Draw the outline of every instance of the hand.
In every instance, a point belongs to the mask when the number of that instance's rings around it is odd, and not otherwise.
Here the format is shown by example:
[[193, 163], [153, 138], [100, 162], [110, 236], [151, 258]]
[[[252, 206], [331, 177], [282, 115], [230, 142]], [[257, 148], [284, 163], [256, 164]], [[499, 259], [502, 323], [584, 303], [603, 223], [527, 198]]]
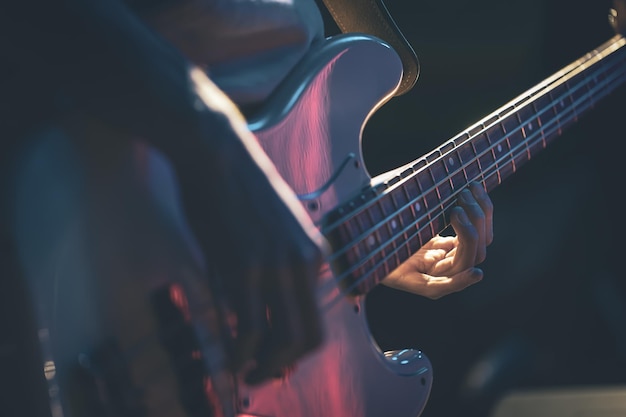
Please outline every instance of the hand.
[[321, 264], [324, 241], [295, 195], [284, 181], [247, 127], [243, 118], [229, 100], [202, 73], [194, 73], [198, 92], [206, 108], [195, 131], [187, 132], [187, 140], [169, 153], [176, 158], [174, 165], [178, 175], [187, 219], [210, 267], [216, 270], [219, 278], [210, 283], [214, 297], [235, 314], [234, 341], [228, 353], [234, 371], [246, 370], [248, 383], [258, 383], [279, 372], [319, 345], [322, 335], [314, 288]]
[[486, 260], [486, 247], [493, 241], [493, 204], [481, 184], [474, 183], [460, 193], [457, 200], [458, 205], [451, 210], [451, 224], [457, 236], [435, 236], [406, 261], [395, 270], [382, 282], [386, 285], [433, 299], [437, 299], [454, 292], [460, 291], [482, 279], [483, 271], [475, 266]]

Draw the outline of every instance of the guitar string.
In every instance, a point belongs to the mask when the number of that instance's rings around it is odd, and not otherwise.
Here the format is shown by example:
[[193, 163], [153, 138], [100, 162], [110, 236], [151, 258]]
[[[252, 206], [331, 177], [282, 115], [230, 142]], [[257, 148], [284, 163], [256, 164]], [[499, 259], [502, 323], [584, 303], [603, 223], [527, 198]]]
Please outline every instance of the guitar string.
[[[380, 246], [386, 247], [394, 243], [399, 238], [400, 238], [413, 228], [415, 224], [427, 219], [433, 218], [433, 214], [438, 213], [435, 217], [436, 218], [444, 214], [445, 210], [450, 208], [451, 204], [446, 207], [442, 207], [447, 203], [452, 201], [455, 194], [454, 194], [439, 203], [436, 209], [427, 212], [410, 225], [389, 239]], [[510, 155], [512, 159], [523, 154], [526, 151], [523, 149], [514, 156], [513, 152], [518, 151], [520, 147], [526, 147], [526, 143], [519, 144], [509, 152], [503, 155], [481, 174], [473, 179], [475, 180], [481, 177], [486, 178], [490, 178], [490, 176], [498, 174], [498, 164], [504, 160]], [[553, 119], [542, 130], [548, 129], [556, 125], [556, 129], [550, 130], [547, 135], [549, 135], [559, 130], [560, 128], [559, 120]], [[350, 271], [350, 273], [362, 266], [366, 262], [370, 260], [384, 249], [372, 252], [371, 252], [369, 257], [361, 259], [362, 262]], [[530, 144], [535, 144], [544, 139], [544, 133], [539, 136], [540, 132], [534, 134], [529, 137], [531, 140], [536, 139], [540, 139]], [[405, 245], [418, 235], [414, 234], [401, 245]], [[486, 177], [483, 175], [493, 169], [496, 170]], [[584, 111], [593, 105], [593, 103], [589, 103], [589, 105], [581, 109]], [[377, 226], [370, 230], [375, 231], [385, 226]], [[578, 116], [574, 113], [572, 119], [566, 119], [566, 122], [572, 120]], [[575, 103], [572, 106], [568, 107], [568, 111], [574, 109]], [[395, 214], [387, 218], [387, 220], [398, 214], [398, 211]], [[424, 227], [417, 232], [423, 232]], [[358, 240], [357, 244], [365, 240]], [[414, 201], [421, 199], [419, 196], [418, 198], [413, 200]], [[427, 223], [425, 227], [430, 226]], [[440, 211], [440, 207], [444, 208]]]
[[[446, 178], [420, 193], [420, 196], [412, 199], [382, 220], [379, 224], [384, 224], [384, 226], [375, 225], [362, 233], [351, 241], [332, 253], [326, 260], [332, 262], [347, 251], [362, 242], [373, 233], [386, 226], [394, 217], [398, 216], [414, 205], [415, 202], [423, 199], [423, 196], [435, 190], [455, 175], [463, 173], [466, 177], [465, 169], [472, 164], [477, 162], [479, 158], [489, 153], [500, 144], [501, 140], [493, 143], [479, 155], [467, 164], [462, 165], [446, 177]], [[493, 162], [496, 166], [509, 155], [514, 162], [513, 152], [517, 150], [517, 147], [524, 146], [528, 151], [528, 140], [525, 141], [501, 155], [500, 159]], [[589, 93], [579, 98], [576, 102], [572, 102], [572, 106], [566, 108], [563, 113], [572, 111], [575, 119], [577, 117], [576, 108], [580, 101], [591, 96], [599, 88], [596, 88]], [[526, 121], [513, 131], [508, 133], [506, 136], [511, 136], [511, 134], [520, 131], [530, 123], [527, 119]], [[417, 222], [422, 221], [433, 214], [435, 211], [426, 211], [420, 218], [416, 219]], [[411, 227], [409, 227], [394, 235], [393, 240], [398, 238]], [[615, 80], [618, 76], [614, 77], [608, 78], [605, 84]], [[537, 113], [537, 117], [544, 113], [550, 106]], [[561, 96], [549, 104], [551, 105], [561, 100]], [[382, 194], [375, 202], [379, 201], [387, 194]], [[434, 210], [439, 212], [440, 203]], [[397, 184], [398, 188], [407, 181]], [[407, 180], [414, 179], [415, 176], [410, 176]], [[556, 123], [560, 122], [559, 118], [555, 118]], [[460, 190], [452, 194], [453, 198]], [[602, 88], [606, 85], [597, 84]]]
[[[359, 285], [364, 281], [372, 274], [376, 272], [381, 266], [385, 265], [392, 256], [395, 256], [400, 249], [410, 244], [411, 240], [419, 236], [419, 233], [423, 231], [424, 227], [419, 229], [401, 244], [394, 248], [392, 252], [388, 254], [380, 261], [366, 272], [366, 273], [350, 286], [339, 290], [337, 296], [330, 300], [322, 307], [322, 311], [330, 309], [339, 301], [343, 299], [348, 295]], [[155, 334], [141, 340], [135, 345], [128, 349], [125, 356], [127, 360], [139, 355], [145, 347], [145, 344], [151, 340], [158, 339]], [[431, 211], [422, 216], [419, 220], [415, 221], [412, 226], [404, 229], [401, 233], [396, 235], [384, 243], [384, 246], [395, 245], [395, 240], [403, 235], [404, 235], [418, 223], [427, 217], [430, 217], [434, 211]], [[487, 179], [498, 174], [498, 161], [495, 161], [494, 164], [474, 179], [482, 177], [484, 182]], [[384, 222], [386, 224], [389, 220], [410, 207], [417, 200], [422, 199], [419, 197], [413, 200], [390, 216], [387, 217]], [[438, 216], [444, 215], [444, 211], [452, 207], [454, 203], [451, 199], [459, 192], [453, 194], [446, 200], [442, 201], [441, 207], [444, 203], [450, 203], [444, 208], [442, 207], [442, 211]], [[550, 121], [546, 127], [550, 126], [555, 128], [554, 124], [556, 123], [556, 128], [549, 131], [548, 135], [552, 134], [560, 128], [558, 118]], [[468, 138], [465, 142], [459, 145], [459, 147], [487, 131], [492, 125], [485, 127], [472, 137]], [[576, 103], [573, 102], [567, 111], [573, 110], [573, 119], [566, 120], [566, 122], [574, 119], [578, 117], [576, 110]], [[334, 288], [335, 284], [346, 279], [347, 275], [344, 273], [339, 277], [331, 279]], [[535, 136], [535, 144], [544, 139], [544, 135], [538, 136], [538, 132], [536, 132], [528, 138]], [[535, 118], [544, 113], [549, 107], [554, 105], [558, 100], [553, 100], [550, 105], [544, 108], [541, 112], [536, 114]], [[527, 141], [517, 145], [514, 149], [516, 149], [524, 145], [527, 147], [531, 145], [530, 140], [525, 140]], [[510, 154], [512, 160], [514, 160], [513, 151], [512, 148], [509, 152], [502, 155], [500, 161]], [[581, 82], [576, 87], [576, 89], [584, 87], [583, 86], [590, 77], [585, 77], [585, 82]], [[518, 129], [517, 127], [514, 132], [517, 132], [527, 125], [528, 121], [523, 122]], [[594, 106], [593, 102], [586, 104], [582, 111]], [[550, 93], [551, 89], [546, 86], [543, 90], [548, 90], [541, 95], [543, 96]], [[483, 155], [492, 150], [495, 145], [492, 145], [482, 153]], [[469, 163], [456, 171], [453, 175], [465, 169], [469, 165]], [[323, 267], [324, 271], [330, 269], [330, 266], [327, 262]], [[442, 154], [440, 157], [433, 161], [433, 163], [444, 158], [446, 154]], [[606, 81], [602, 83], [602, 88], [606, 87], [610, 82]], [[582, 97], [591, 97], [593, 92], [591, 91]], [[477, 156], [471, 163], [477, 162], [479, 156]], [[154, 376], [160, 375], [163, 372], [155, 372]], [[524, 149], [516, 155], [522, 155], [525, 151]], [[373, 258], [371, 256], [364, 261], [367, 262]], [[568, 94], [564, 94], [558, 98], [566, 96]], [[507, 136], [510, 136], [513, 132], [509, 132]], [[383, 248], [377, 252], [384, 252]], [[430, 192], [434, 189], [432, 188], [426, 192]], [[575, 89], [571, 89], [570, 92], [576, 91]], [[376, 230], [385, 226], [381, 226], [374, 230]], [[512, 114], [508, 114], [505, 118], [510, 116]], [[542, 125], [540, 131], [544, 130]], [[562, 80], [565, 76], [558, 79]], [[449, 151], [453, 152], [456, 148]], [[361, 239], [357, 244], [363, 241]], [[598, 90], [597, 86], [594, 90]], [[323, 291], [321, 287], [318, 289]], [[435, 185], [435, 190], [437, 186]]]
[[[343, 288], [339, 287], [339, 291], [337, 295], [325, 303], [322, 307], [322, 311], [326, 311], [333, 307], [338, 302], [347, 296], [362, 283], [368, 279], [370, 275], [376, 272], [376, 270], [382, 266], [401, 249], [410, 244], [411, 240], [417, 236], [428, 225], [420, 228], [401, 244], [397, 246], [381, 260], [362, 274], [357, 280], [347, 287]], [[369, 256], [361, 261], [356, 267], [351, 268], [332, 280], [320, 286], [318, 290], [321, 292], [322, 297], [326, 296], [325, 292], [330, 292], [336, 288], [337, 284], [341, 284], [343, 281], [347, 281], [349, 275], [369, 261], [374, 256]], [[486, 179], [493, 177], [491, 176], [497, 175], [497, 171], [492, 171], [483, 176]], [[555, 128], [548, 132], [550, 134], [558, 131], [558, 127], [552, 126]], [[539, 137], [535, 142], [536, 144], [542, 139]], [[453, 206], [453, 202], [446, 207], [449, 208]], [[389, 246], [389, 240], [384, 245]], [[384, 250], [378, 250], [376, 254], [381, 252]]]
[[[509, 155], [513, 160], [515, 157], [513, 152], [518, 150], [517, 148], [524, 147], [517, 155], [523, 155], [526, 151], [526, 147], [539, 142], [544, 139], [546, 133], [541, 134], [542, 131], [547, 132], [547, 136], [553, 133], [560, 129], [559, 120], [555, 117], [547, 124], [531, 135], [524, 141], [503, 155], [484, 171], [474, 178], [474, 180], [483, 177], [483, 182], [493, 176], [498, 174], [498, 163], [500, 163]], [[403, 243], [394, 247], [392, 251], [376, 264], [368, 269], [359, 279], [346, 288], [339, 288], [339, 292], [336, 297], [329, 300], [321, 307], [322, 311], [327, 311], [348, 295], [363, 282], [367, 280], [370, 275], [374, 273], [402, 248], [409, 245], [412, 240], [419, 236], [419, 234], [430, 224], [423, 226], [407, 238], [405, 238]], [[439, 209], [428, 211], [409, 226], [403, 229], [402, 231], [381, 244], [379, 250], [369, 253], [367, 257], [359, 260], [360, 262], [339, 276], [332, 279], [329, 284], [332, 284], [332, 289], [336, 288], [336, 284], [345, 281], [349, 275], [369, 261], [378, 254], [385, 251], [385, 248], [391, 245], [395, 245], [395, 240], [404, 235], [417, 224], [427, 218], [431, 218], [434, 213], [439, 212]], [[146, 344], [158, 337], [155, 334], [141, 340], [127, 350], [125, 356], [127, 360], [132, 358], [141, 353]], [[442, 201], [438, 208], [442, 207], [441, 211], [435, 218], [443, 215], [445, 211], [453, 206], [454, 202], [452, 197], [456, 196], [458, 191], [448, 198]], [[388, 220], [394, 217], [409, 207], [422, 197], [421, 196], [410, 201], [409, 203], [386, 218], [384, 221], [385, 225]], [[595, 89], [590, 91], [581, 97], [578, 101], [591, 97], [595, 91], [608, 85], [608, 80], [597, 85]], [[576, 103], [572, 101], [572, 105], [567, 107], [567, 111], [573, 110], [574, 115], [573, 118], [577, 118], [576, 111]], [[533, 118], [536, 118], [542, 114], [558, 100], [554, 100], [546, 107]], [[586, 105], [581, 109], [584, 111], [593, 106], [593, 103], [586, 102]], [[496, 146], [492, 144], [490, 147], [483, 151], [483, 155], [492, 150]], [[348, 245], [341, 248], [348, 249], [355, 246], [354, 241]], [[456, 170], [457, 173], [466, 168], [470, 164], [467, 164]], [[326, 286], [322, 285], [317, 289], [323, 293]], [[326, 259], [328, 265], [333, 259], [332, 255]], [[470, 140], [487, 130], [486, 128], [468, 140]], [[525, 121], [516, 131], [527, 125]], [[575, 87], [579, 88], [586, 83], [582, 82]], [[377, 230], [385, 226], [380, 226], [369, 230]], [[427, 192], [434, 190], [438, 186], [436, 185]], [[357, 240], [356, 245], [362, 242], [364, 240]], [[479, 158], [478, 154], [472, 163]], [[337, 253], [333, 251], [333, 256]], [[368, 231], [367, 235], [372, 234]]]
[[[351, 285], [340, 292], [338, 299], [347, 295], [370, 276], [373, 272], [374, 273], [402, 248], [406, 246], [424, 230], [431, 224], [425, 225], [414, 233], [400, 245], [395, 245], [395, 240], [405, 234], [417, 224], [421, 220], [418, 220], [398, 234], [380, 245], [381, 249], [370, 253], [368, 257], [359, 260], [359, 264], [344, 272], [333, 280], [334, 283], [340, 283], [348, 278], [347, 277], [357, 269], [361, 267], [379, 253], [384, 252], [385, 248], [393, 244], [395, 248], [380, 261], [368, 270], [356, 281]], [[534, 141], [527, 141], [528, 144], [536, 144], [543, 140], [546, 134], [550, 135], [561, 129], [560, 125], [558, 120], [554, 119], [540, 129], [546, 133], [539, 135], [537, 132], [530, 136]], [[496, 162], [481, 174], [475, 177], [474, 180], [482, 177], [484, 181], [499, 173]], [[453, 206], [454, 202], [452, 197], [442, 201], [441, 206], [447, 204], [435, 218], [445, 215], [445, 211]], [[578, 109], [584, 111], [594, 106], [594, 102], [589, 102], [582, 108]], [[565, 119], [566, 122], [573, 120], [579, 116], [574, 112], [573, 116], [569, 119]], [[435, 211], [431, 211], [421, 218], [422, 219], [432, 215]], [[626, 79], [626, 71], [622, 71], [622, 79]], [[568, 111], [573, 110], [576, 103], [568, 107]], [[516, 156], [524, 154], [527, 150], [523, 149]], [[516, 145], [516, 148], [522, 147], [524, 143]], [[323, 291], [325, 286], [321, 286], [319, 290]], [[500, 158], [501, 163], [506, 155]], [[595, 92], [591, 90], [588, 96]], [[324, 306], [329, 309], [330, 305]], [[332, 300], [329, 304], [334, 304]], [[508, 152], [513, 156], [512, 152]]]
[[[389, 215], [384, 220], [385, 223], [411, 206], [415, 201], [423, 199], [423, 196], [433, 191], [438, 190], [439, 186], [447, 182], [456, 175], [463, 173], [466, 178], [465, 169], [475, 163], [480, 162], [479, 158], [490, 153], [494, 154], [493, 150], [499, 146], [506, 139], [519, 132], [530, 123], [527, 119], [512, 131], [508, 133], [502, 138], [489, 144], [489, 146], [479, 154], [475, 152], [476, 157], [464, 165], [462, 165], [450, 174], [446, 164], [446, 170], [449, 175], [441, 181], [432, 185], [431, 187], [421, 192], [419, 197], [410, 201]], [[563, 107], [562, 103], [564, 98], [569, 95], [571, 100], [571, 92], [575, 91], [585, 86], [587, 82], [578, 84], [575, 88], [571, 89], [567, 92], [551, 102], [532, 118], [536, 118], [544, 113], [551, 107], [556, 107], [555, 104], [560, 103], [564, 113], [571, 111], [576, 117], [576, 107], [578, 103], [584, 99], [591, 98], [596, 91], [603, 88], [610, 82], [619, 77], [619, 76], [608, 77], [602, 83], [598, 83], [596, 88], [589, 93], [582, 96], [568, 107]], [[458, 148], [462, 147], [494, 126], [501, 123], [496, 122], [486, 127], [482, 131], [439, 157], [424, 168], [427, 168], [437, 162], [446, 163], [442, 160], [449, 157], [454, 152], [458, 153]], [[381, 227], [373, 227], [355, 238], [349, 245], [353, 245], [354, 242], [360, 242], [374, 231]], [[407, 177], [401, 182], [394, 185], [389, 191], [401, 186], [410, 180], [415, 178], [423, 171], [418, 171]], [[343, 223], [333, 223], [331, 227], [322, 228], [322, 233], [326, 234], [340, 226]], [[365, 210], [354, 210], [346, 216], [344, 221], [354, 218]], [[368, 202], [368, 208], [379, 201], [389, 193], [384, 193]], [[503, 120], [515, 115], [519, 111], [514, 111], [499, 120]], [[511, 154], [515, 149], [511, 149], [503, 154], [502, 159]], [[341, 248], [333, 254], [341, 255]], [[516, 146], [524, 145], [528, 148], [526, 141]], [[497, 165], [501, 160], [496, 160], [493, 161]], [[555, 118], [557, 123], [561, 122], [556, 116]], [[426, 215], [432, 214], [432, 212], [427, 212]], [[335, 260], [331, 256], [330, 261]]]
[[[381, 195], [373, 199], [368, 201], [362, 206], [329, 224], [318, 224], [322, 233], [327, 234], [335, 230], [344, 223], [378, 202], [385, 196]], [[559, 102], [570, 93], [586, 86], [589, 79], [596, 78], [600, 72], [608, 72], [600, 66], [596, 71], [590, 74], [586, 75], [584, 80], [577, 84], [575, 88], [570, 88], [567, 92], [551, 102], [539, 112], [535, 114], [535, 117], [539, 116]], [[490, 125], [485, 126], [479, 131], [464, 141], [464, 142], [454, 146], [454, 148], [430, 162], [423, 168], [427, 168], [437, 162], [441, 162], [454, 151], [467, 144], [480, 135], [485, 134], [487, 130], [498, 124], [498, 120]], [[576, 76], [583, 73], [587, 69], [583, 69], [573, 75], [573, 70], [558, 79], [561, 83], [555, 87], [546, 86], [539, 97], [545, 96], [550, 93], [557, 87], [562, 85]], [[493, 150], [494, 144], [490, 143], [490, 147], [485, 150], [473, 160], [469, 163], [475, 162], [480, 157]], [[527, 124], [527, 120], [513, 131], [508, 133], [505, 137], [510, 135], [518, 131]], [[497, 118], [499, 121], [504, 120], [508, 117], [518, 112], [514, 110], [505, 116]], [[420, 172], [418, 171], [405, 178], [398, 186], [415, 176]], [[441, 182], [421, 194], [426, 194], [436, 189]], [[604, 57], [600, 57], [594, 65], [602, 61]], [[442, 146], [443, 148], [453, 142], [449, 141]], [[519, 107], [521, 108], [532, 103], [528, 103]], [[523, 102], [526, 98], [522, 98], [518, 102]], [[593, 57], [598, 57], [602, 54], [599, 53]], [[589, 63], [591, 59], [584, 62]], [[484, 120], [490, 118], [488, 115]], [[460, 172], [458, 169], [456, 173]], [[469, 166], [469, 164], [463, 167]]]

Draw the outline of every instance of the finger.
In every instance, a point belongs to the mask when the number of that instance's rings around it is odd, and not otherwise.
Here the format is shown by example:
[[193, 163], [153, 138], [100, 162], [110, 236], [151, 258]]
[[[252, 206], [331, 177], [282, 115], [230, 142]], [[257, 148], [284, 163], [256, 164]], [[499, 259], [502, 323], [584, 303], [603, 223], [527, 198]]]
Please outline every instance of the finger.
[[444, 251], [448, 252], [456, 248], [458, 239], [456, 236], [443, 236], [437, 235], [431, 239], [421, 247], [426, 250], [436, 249], [440, 249]]
[[461, 272], [448, 278], [429, 277], [425, 295], [429, 298], [435, 300], [452, 293], [459, 292], [476, 283], [482, 280], [483, 276], [483, 271], [478, 268], [469, 268]]
[[481, 207], [476, 200], [473, 195], [468, 189], [464, 189], [459, 195], [457, 202], [467, 215], [471, 223], [474, 227], [478, 234], [478, 240], [475, 244], [477, 245], [476, 257], [473, 262], [473, 265], [484, 261], [486, 256], [485, 216]]
[[470, 190], [472, 194], [481, 208], [484, 214], [485, 220], [485, 241], [486, 245], [490, 245], [493, 241], [494, 234], [493, 233], [493, 204], [488, 194], [482, 185], [476, 182], [470, 183]]
[[446, 271], [446, 275], [454, 275], [475, 265], [478, 251], [480, 237], [478, 232], [465, 211], [462, 207], [458, 206], [451, 209], [451, 224], [457, 236], [458, 243], [456, 249], [456, 255], [452, 261], [452, 270]]
[[257, 354], [257, 367], [250, 372], [247, 377], [247, 383], [256, 384], [279, 373], [284, 369], [292, 365], [306, 353], [318, 346], [321, 341], [321, 333], [318, 310], [315, 301], [312, 283], [317, 279], [317, 268], [302, 266], [294, 269], [296, 274], [291, 274], [287, 269], [279, 275], [278, 285], [267, 297], [271, 312], [271, 322], [268, 337], [264, 338]]
[[224, 324], [228, 329], [228, 354], [229, 366], [233, 372], [237, 372], [248, 366], [258, 348], [262, 336], [266, 330], [265, 311], [265, 302], [261, 296], [262, 270], [265, 249], [251, 243], [246, 254], [237, 254], [233, 253], [222, 255], [229, 258], [230, 267], [228, 271], [219, 271], [217, 277], [211, 281], [214, 287], [213, 291], [221, 293], [223, 315], [225, 320]]
[[[293, 324], [294, 318], [290, 316], [289, 307], [282, 303], [271, 299], [268, 308], [268, 315], [271, 322], [267, 332], [265, 333], [258, 350], [255, 354], [256, 365], [246, 376], [246, 383], [253, 385], [260, 383], [270, 378], [280, 374], [281, 370], [294, 363], [298, 355], [297, 330]], [[275, 295], [269, 298], [277, 298]]]
[[303, 330], [298, 321], [295, 303], [283, 294], [286, 288], [280, 287], [274, 290], [272, 294], [267, 294], [269, 327], [262, 340], [258, 350], [255, 355], [256, 365], [246, 376], [246, 383], [254, 385], [280, 374], [282, 370], [294, 363], [300, 354], [301, 334]]
[[265, 304], [261, 298], [259, 286], [255, 284], [251, 284], [250, 286], [241, 291], [232, 298], [233, 307], [235, 310], [237, 318], [235, 339], [232, 351], [232, 367], [234, 371], [239, 371], [254, 358], [256, 352], [261, 341], [262, 336], [267, 330], [267, 322], [265, 318]]

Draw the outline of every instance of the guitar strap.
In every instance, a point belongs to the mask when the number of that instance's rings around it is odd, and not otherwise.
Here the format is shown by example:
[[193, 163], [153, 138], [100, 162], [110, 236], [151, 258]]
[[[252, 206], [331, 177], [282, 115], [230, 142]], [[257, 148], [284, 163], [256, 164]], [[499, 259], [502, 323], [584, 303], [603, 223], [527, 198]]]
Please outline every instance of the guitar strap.
[[396, 96], [402, 95], [410, 90], [415, 84], [419, 75], [419, 62], [415, 52], [396, 24], [382, 0], [322, 0], [331, 15], [343, 33], [356, 32], [369, 34], [377, 37], [391, 45], [398, 54], [402, 62], [403, 68], [402, 80]]

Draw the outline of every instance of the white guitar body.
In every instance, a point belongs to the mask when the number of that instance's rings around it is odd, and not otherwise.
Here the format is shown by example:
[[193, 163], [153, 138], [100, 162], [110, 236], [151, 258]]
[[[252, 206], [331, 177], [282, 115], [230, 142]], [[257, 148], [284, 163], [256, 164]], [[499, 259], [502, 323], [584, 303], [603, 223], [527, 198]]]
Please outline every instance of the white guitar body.
[[[402, 73], [402, 65], [396, 53], [382, 42], [367, 36], [347, 35], [329, 40], [299, 65], [277, 95], [270, 100], [261, 117], [250, 121], [250, 126], [282, 175], [301, 198], [314, 221], [319, 222], [327, 212], [347, 201], [372, 181], [364, 166], [361, 149], [361, 132], [368, 117], [394, 93]], [[408, 349], [382, 353], [369, 332], [364, 309], [364, 296], [346, 296], [334, 303], [342, 290], [327, 264], [320, 275], [318, 297], [325, 327], [325, 342], [321, 348], [297, 364], [295, 371], [255, 389], [244, 385], [238, 385], [238, 410], [248, 416], [297, 417], [377, 417], [387, 415], [413, 417], [418, 416], [425, 406], [432, 383], [431, 364], [419, 350]]]

